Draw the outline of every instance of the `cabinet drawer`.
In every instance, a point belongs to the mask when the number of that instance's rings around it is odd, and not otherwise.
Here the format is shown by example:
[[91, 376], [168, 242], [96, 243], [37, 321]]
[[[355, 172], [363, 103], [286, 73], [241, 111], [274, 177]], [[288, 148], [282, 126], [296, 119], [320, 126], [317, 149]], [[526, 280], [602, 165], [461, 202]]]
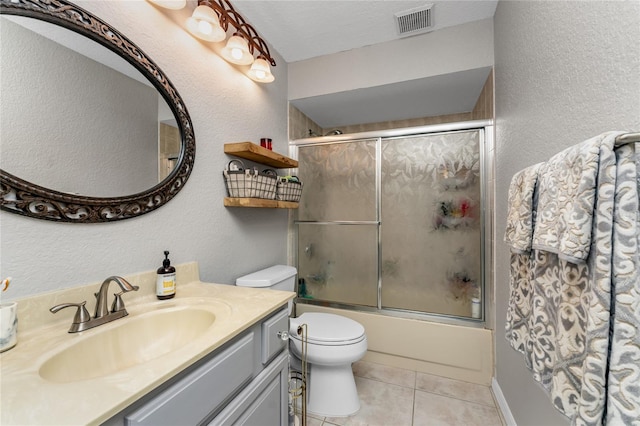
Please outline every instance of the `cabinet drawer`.
[[125, 425], [147, 425], [152, 426], [187, 424], [197, 424], [216, 410], [252, 378], [254, 367], [254, 333], [249, 333], [231, 346], [169, 387], [139, 409], [125, 417]]
[[288, 310], [286, 309], [281, 311], [262, 323], [262, 349], [261, 360], [263, 364], [267, 364], [271, 359], [285, 348], [288, 344], [288, 340], [282, 340], [277, 333], [282, 332], [288, 332], [289, 326]]
[[206, 426], [282, 426], [288, 424], [288, 353], [283, 353], [277, 357], [232, 401], [212, 420]]
[[279, 375], [271, 381], [265, 390], [261, 393], [236, 422], [237, 425], [250, 426], [257, 426], [272, 425], [276, 426], [282, 424], [280, 405], [282, 401], [281, 391], [282, 385]]

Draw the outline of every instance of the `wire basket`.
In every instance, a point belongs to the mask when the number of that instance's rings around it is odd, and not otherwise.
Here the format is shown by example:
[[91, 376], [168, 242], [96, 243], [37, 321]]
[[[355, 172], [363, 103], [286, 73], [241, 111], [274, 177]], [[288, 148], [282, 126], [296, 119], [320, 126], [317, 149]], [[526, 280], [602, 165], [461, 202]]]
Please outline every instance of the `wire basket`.
[[239, 160], [231, 160], [228, 164], [223, 173], [228, 196], [236, 198], [252, 198], [275, 199], [278, 178], [275, 172], [271, 170], [260, 172], [256, 169], [246, 169], [243, 163]]
[[299, 202], [301, 197], [302, 189], [302, 184], [296, 176], [290, 177], [279, 177], [277, 181], [276, 198], [278, 200], [284, 201]]

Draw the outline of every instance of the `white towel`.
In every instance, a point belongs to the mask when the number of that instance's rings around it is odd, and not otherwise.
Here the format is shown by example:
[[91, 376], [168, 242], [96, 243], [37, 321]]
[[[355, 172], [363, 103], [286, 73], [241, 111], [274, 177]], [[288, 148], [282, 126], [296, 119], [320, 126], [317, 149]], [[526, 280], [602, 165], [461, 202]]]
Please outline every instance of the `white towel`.
[[531, 251], [535, 216], [534, 194], [538, 178], [538, 172], [543, 163], [538, 163], [523, 170], [515, 174], [512, 179], [509, 189], [508, 198], [508, 211], [506, 228], [504, 241], [511, 246], [512, 253], [523, 253]]

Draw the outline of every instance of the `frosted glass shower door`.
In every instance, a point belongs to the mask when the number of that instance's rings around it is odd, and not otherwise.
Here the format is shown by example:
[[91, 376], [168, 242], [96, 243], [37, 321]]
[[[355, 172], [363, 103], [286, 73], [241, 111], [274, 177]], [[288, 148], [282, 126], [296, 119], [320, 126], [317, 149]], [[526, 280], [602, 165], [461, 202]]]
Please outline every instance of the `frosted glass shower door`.
[[305, 281], [299, 286], [298, 293], [301, 298], [344, 304], [377, 307], [378, 264], [377, 259], [378, 225], [350, 225], [299, 223], [298, 228], [298, 277]]
[[481, 239], [480, 141], [478, 130], [449, 133], [382, 139], [381, 216], [381, 268], [382, 272], [381, 303], [383, 308], [407, 310], [465, 317], [472, 317], [471, 298], [482, 295]]
[[298, 151], [299, 171], [304, 188], [299, 205], [298, 216], [299, 221], [377, 221], [376, 194], [376, 148], [377, 140], [353, 141], [316, 145], [300, 146]]
[[297, 292], [300, 298], [325, 302], [376, 307], [378, 299], [378, 250], [379, 228], [376, 194], [376, 147], [379, 140], [365, 140], [316, 145], [300, 146], [298, 151], [299, 177], [305, 185], [299, 205], [297, 225], [298, 233], [298, 277], [304, 280]]

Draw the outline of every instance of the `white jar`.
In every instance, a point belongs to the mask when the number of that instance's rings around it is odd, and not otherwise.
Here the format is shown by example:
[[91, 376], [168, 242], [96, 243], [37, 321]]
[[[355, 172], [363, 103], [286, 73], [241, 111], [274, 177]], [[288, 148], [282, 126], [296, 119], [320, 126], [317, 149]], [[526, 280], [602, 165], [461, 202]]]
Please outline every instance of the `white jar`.
[[480, 298], [474, 296], [471, 300], [471, 314], [472, 318], [481, 318], [481, 302]]

